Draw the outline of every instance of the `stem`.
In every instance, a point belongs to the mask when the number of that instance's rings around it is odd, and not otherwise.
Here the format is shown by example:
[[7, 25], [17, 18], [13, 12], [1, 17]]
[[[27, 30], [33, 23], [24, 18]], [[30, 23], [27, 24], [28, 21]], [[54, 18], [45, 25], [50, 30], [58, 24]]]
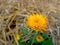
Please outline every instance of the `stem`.
[[37, 33], [36, 31], [34, 38], [33, 36], [34, 39], [32, 41], [31, 45], [32, 45], [34, 41], [37, 34]]

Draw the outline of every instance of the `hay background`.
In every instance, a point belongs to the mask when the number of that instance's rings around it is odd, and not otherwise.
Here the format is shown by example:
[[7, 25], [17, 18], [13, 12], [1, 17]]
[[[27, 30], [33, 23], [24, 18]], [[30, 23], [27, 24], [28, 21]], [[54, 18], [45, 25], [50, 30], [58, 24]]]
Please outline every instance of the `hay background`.
[[[47, 16], [49, 20], [49, 27], [48, 31], [49, 29], [48, 36], [49, 34], [52, 38], [54, 43], [54, 45], [59, 45], [60, 43], [60, 0], [0, 0], [0, 45], [14, 45], [12, 43], [14, 40], [17, 44], [18, 45], [18, 43], [15, 39], [15, 36], [18, 32], [19, 34], [20, 29], [25, 26], [24, 23], [25, 23], [25, 19], [29, 14], [38, 13], [42, 13], [42, 14]], [[14, 23], [16, 26], [14, 29], [10, 28], [10, 26], [13, 22], [14, 21], [17, 23]], [[9, 37], [10, 35], [11, 39], [10, 41]], [[23, 20], [24, 20], [24, 21], [23, 22]]]

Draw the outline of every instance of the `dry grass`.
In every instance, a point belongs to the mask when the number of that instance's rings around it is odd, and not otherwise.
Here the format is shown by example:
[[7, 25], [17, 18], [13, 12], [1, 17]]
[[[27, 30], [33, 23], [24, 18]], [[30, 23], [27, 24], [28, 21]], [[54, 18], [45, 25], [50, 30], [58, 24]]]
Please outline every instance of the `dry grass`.
[[[48, 34], [51, 35], [52, 39], [53, 38], [54, 45], [59, 45], [60, 43], [60, 0], [0, 0], [0, 42], [2, 42], [3, 45], [14, 45], [12, 43], [14, 40], [17, 44], [18, 45], [18, 43], [16, 39], [15, 40], [15, 36], [18, 32], [19, 34], [20, 28], [24, 27], [25, 18], [30, 14], [35, 13], [42, 13], [42, 14], [47, 16], [49, 20], [49, 30], [48, 28], [49, 32]], [[16, 26], [12, 28], [9, 26], [12, 26], [12, 25]], [[15, 23], [12, 22], [15, 21]], [[10, 38], [9, 37], [11, 37], [11, 41]], [[23, 22], [23, 20], [24, 20], [24, 21]], [[1, 45], [2, 44], [0, 44], [0, 45]]]

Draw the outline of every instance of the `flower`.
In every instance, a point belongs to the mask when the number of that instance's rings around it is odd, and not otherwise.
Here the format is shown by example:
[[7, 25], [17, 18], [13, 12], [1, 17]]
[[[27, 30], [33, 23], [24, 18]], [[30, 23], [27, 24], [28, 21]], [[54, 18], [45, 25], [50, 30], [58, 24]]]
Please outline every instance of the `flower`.
[[32, 14], [27, 17], [26, 25], [33, 30], [37, 31], [38, 33], [38, 31], [42, 33], [47, 32], [47, 30], [46, 30], [48, 27], [48, 21], [47, 17], [42, 15], [43, 14]]
[[37, 36], [36, 38], [37, 42], [42, 42], [44, 40], [42, 36]]
[[20, 40], [20, 35], [18, 34], [15, 36], [16, 40]]

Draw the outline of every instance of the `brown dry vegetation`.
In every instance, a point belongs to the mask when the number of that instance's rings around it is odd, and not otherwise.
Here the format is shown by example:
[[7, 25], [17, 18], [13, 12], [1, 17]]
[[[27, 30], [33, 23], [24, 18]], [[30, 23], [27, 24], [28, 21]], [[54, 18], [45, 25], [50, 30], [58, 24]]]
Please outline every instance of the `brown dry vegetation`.
[[[52, 39], [53, 39], [54, 45], [59, 45], [60, 43], [60, 0], [0, 0], [0, 43], [1, 43], [4, 45], [14, 45], [12, 43], [14, 40], [17, 44], [18, 45], [18, 43], [15, 39], [15, 35], [18, 33], [20, 33], [19, 30], [20, 32], [20, 28], [24, 27], [24, 23], [26, 18], [29, 14], [36, 13], [42, 13], [42, 14], [47, 16], [49, 21], [49, 30], [48, 28], [49, 32], [48, 34], [51, 35]], [[11, 37], [11, 41], [10, 39]], [[15, 23], [14, 24], [14, 22], [15, 22]], [[13, 27], [12, 28], [12, 26], [13, 26]], [[1, 45], [2, 44], [0, 44], [0, 45]]]

